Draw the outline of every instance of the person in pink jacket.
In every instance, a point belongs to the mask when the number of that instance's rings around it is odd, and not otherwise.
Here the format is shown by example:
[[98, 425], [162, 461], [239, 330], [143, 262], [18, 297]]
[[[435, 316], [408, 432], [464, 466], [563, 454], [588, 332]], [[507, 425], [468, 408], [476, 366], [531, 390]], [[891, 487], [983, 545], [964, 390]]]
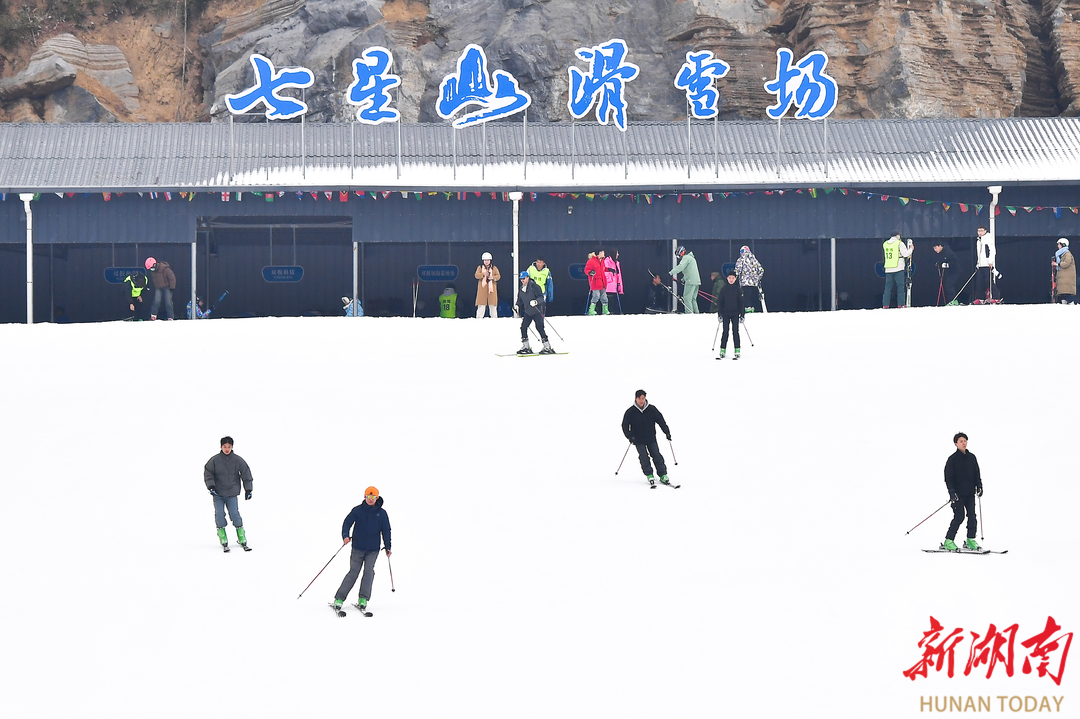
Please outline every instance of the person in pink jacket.
[[606, 285], [605, 290], [610, 295], [614, 294], [620, 309], [620, 313], [622, 312], [620, 295], [623, 294], [623, 286], [621, 268], [621, 264], [618, 259], [620, 254], [616, 248], [604, 259], [604, 263], [606, 278]]
[[602, 314], [609, 315], [608, 300], [606, 288], [607, 284], [606, 275], [604, 264], [605, 252], [601, 250], [596, 253], [589, 253], [588, 258], [584, 271], [589, 283], [590, 294], [587, 315], [591, 316], [596, 315], [595, 305], [598, 300], [602, 303]]

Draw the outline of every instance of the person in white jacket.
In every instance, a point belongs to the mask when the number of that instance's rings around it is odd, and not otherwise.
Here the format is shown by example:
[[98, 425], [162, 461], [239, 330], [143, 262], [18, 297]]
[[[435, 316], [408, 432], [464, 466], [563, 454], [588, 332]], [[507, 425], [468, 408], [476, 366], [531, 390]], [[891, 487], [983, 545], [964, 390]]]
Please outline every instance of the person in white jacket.
[[996, 304], [1001, 302], [1001, 296], [997, 281], [1001, 276], [996, 267], [996, 248], [994, 235], [982, 227], [978, 227], [977, 234], [976, 248], [977, 252], [975, 296], [973, 304]]
[[883, 243], [885, 282], [882, 304], [883, 308], [889, 308], [891, 290], [895, 285], [896, 307], [906, 307], [906, 259], [911, 256], [913, 249], [913, 242], [909, 239], [905, 244], [901, 239], [900, 234], [896, 233]]

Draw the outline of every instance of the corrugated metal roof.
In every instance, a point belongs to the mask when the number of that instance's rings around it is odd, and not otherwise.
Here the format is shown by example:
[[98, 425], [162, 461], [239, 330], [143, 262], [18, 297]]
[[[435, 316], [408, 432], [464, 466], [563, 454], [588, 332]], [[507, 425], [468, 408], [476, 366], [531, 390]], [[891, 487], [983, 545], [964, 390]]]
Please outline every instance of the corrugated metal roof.
[[781, 124], [768, 121], [632, 123], [624, 135], [616, 127], [593, 124], [503, 122], [455, 131], [447, 124], [380, 125], [236, 122], [205, 124], [0, 124], [0, 187], [5, 191], [235, 190], [274, 187], [283, 189], [630, 190], [647, 190], [817, 186], [893, 186], [1080, 183], [1080, 118], [1010, 118], [977, 120], [835, 120], [827, 123], [790, 120]]

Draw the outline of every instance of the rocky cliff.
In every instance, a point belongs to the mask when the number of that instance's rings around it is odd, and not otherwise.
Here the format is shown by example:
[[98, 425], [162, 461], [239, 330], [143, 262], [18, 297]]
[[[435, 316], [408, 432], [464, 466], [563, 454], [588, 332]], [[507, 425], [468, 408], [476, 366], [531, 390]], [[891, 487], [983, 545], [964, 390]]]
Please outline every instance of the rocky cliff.
[[[200, 73], [184, 86], [182, 99], [188, 119], [225, 119], [224, 97], [254, 83], [249, 54], [259, 52], [279, 66], [302, 65], [315, 72], [315, 84], [306, 90], [310, 121], [343, 121], [354, 116], [344, 97], [352, 78], [351, 63], [367, 46], [382, 45], [394, 51], [396, 71], [403, 78], [396, 103], [406, 121], [434, 121], [439, 82], [451, 71], [467, 43], [482, 45], [493, 68], [509, 71], [532, 97], [530, 121], [567, 120], [567, 70], [577, 49], [621, 36], [642, 73], [627, 86], [630, 121], [674, 120], [686, 117], [685, 98], [671, 83], [688, 50], [708, 49], [732, 66], [729, 75], [718, 82], [724, 119], [760, 119], [773, 99], [761, 86], [776, 73], [776, 48], [786, 45], [798, 56], [820, 49], [830, 56], [828, 71], [839, 84], [838, 118], [918, 118], [1080, 115], [1080, 0], [442, 0], [256, 0], [245, 3], [220, 0], [190, 32], [189, 72]], [[148, 65], [147, 52], [174, 52], [168, 48], [125, 47], [124, 36], [112, 36], [113, 47], [84, 46], [76, 34], [45, 40], [19, 75], [0, 80], [0, 102], [10, 119], [59, 121], [146, 118], [140, 103], [159, 95], [138, 72], [124, 74], [123, 55], [136, 67]], [[175, 18], [144, 17], [129, 20], [145, 32]], [[78, 99], [80, 111], [64, 110]]]

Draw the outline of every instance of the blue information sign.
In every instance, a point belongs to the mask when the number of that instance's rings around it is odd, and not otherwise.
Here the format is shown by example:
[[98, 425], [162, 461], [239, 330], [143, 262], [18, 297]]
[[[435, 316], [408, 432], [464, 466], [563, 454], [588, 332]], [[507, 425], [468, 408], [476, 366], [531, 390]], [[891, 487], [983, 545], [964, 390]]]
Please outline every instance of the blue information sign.
[[571, 279], [580, 280], [586, 280], [585, 270], [584, 272], [585, 263], [578, 263], [569, 265], [568, 270]]
[[143, 268], [139, 267], [111, 267], [105, 269], [104, 274], [105, 280], [110, 284], [123, 284], [127, 276], [136, 271], [144, 272]]
[[417, 274], [420, 280], [426, 282], [452, 282], [457, 279], [459, 272], [458, 267], [453, 265], [423, 265], [417, 267]]
[[304, 272], [303, 267], [299, 266], [265, 266], [262, 271], [264, 280], [269, 283], [296, 283], [302, 280]]

